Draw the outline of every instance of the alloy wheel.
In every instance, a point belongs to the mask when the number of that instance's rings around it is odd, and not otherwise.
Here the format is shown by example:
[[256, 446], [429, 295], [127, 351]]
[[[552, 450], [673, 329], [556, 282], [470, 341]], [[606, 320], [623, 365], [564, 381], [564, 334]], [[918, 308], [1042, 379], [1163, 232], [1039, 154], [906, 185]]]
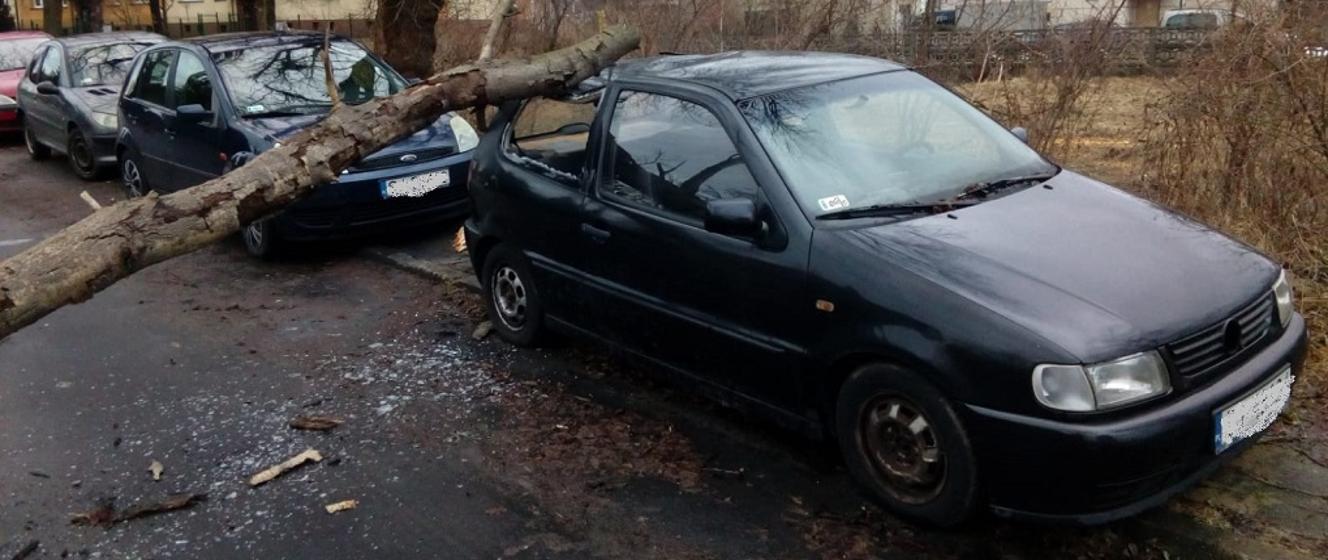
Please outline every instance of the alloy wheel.
[[23, 134], [25, 142], [25, 146], [30, 156], [31, 155], [37, 155], [37, 150], [36, 141], [34, 138], [30, 129], [24, 126]]
[[505, 326], [515, 331], [524, 327], [526, 320], [527, 298], [527, 291], [518, 273], [512, 268], [508, 266], [501, 266], [494, 273], [492, 288], [492, 296], [499, 318]]
[[265, 240], [265, 234], [263, 226], [260, 222], [255, 221], [244, 228], [242, 234], [247, 245], [252, 248], [262, 248]]
[[141, 197], [146, 195], [141, 174], [134, 160], [126, 157], [121, 164], [122, 170], [122, 180], [128, 192], [130, 197]]
[[888, 490], [899, 500], [906, 503], [924, 503], [936, 497], [945, 485], [947, 470], [945, 456], [940, 449], [936, 434], [931, 423], [918, 406], [901, 396], [889, 396], [876, 399], [868, 404], [862, 417], [859, 428], [871, 465], [886, 480]]

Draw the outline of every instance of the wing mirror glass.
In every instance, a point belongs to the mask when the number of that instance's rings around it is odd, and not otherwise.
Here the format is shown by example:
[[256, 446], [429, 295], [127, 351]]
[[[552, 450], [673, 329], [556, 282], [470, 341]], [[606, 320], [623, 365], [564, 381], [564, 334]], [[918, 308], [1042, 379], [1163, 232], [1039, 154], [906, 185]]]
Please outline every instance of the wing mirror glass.
[[200, 104], [189, 104], [177, 107], [176, 112], [178, 118], [187, 122], [201, 122], [212, 118], [212, 112], [206, 109]]
[[51, 81], [44, 81], [36, 85], [36, 90], [39, 94], [48, 95], [54, 95], [59, 93], [59, 87]]
[[714, 200], [707, 202], [705, 209], [704, 226], [707, 231], [721, 234], [748, 237], [755, 237], [762, 232], [763, 225], [758, 216], [756, 205], [754, 201], [744, 198]]
[[1010, 130], [1014, 135], [1024, 143], [1028, 143], [1029, 137], [1027, 129], [1023, 127], [1015, 127]]

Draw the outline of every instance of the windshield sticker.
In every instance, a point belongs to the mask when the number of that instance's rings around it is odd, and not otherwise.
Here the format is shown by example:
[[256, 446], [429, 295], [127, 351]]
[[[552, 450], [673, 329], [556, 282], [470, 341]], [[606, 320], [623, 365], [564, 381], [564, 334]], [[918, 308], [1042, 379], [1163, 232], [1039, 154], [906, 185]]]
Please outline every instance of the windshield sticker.
[[818, 204], [822, 211], [828, 212], [849, 207], [851, 202], [842, 194], [819, 199]]
[[263, 112], [265, 109], [264, 105], [258, 104], [260, 105], [250, 105], [245, 108], [245, 112], [250, 114]]

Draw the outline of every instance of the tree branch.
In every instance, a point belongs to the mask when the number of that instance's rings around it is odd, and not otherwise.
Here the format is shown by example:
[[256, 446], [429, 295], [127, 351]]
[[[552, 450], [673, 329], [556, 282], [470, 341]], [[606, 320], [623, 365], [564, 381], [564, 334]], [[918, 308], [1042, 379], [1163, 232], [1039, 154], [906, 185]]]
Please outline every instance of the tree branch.
[[201, 185], [162, 196], [154, 194], [108, 206], [13, 257], [0, 262], [0, 339], [68, 304], [83, 301], [124, 277], [153, 264], [196, 250], [238, 231], [242, 225], [273, 214], [322, 185], [334, 181], [340, 172], [359, 160], [424, 127], [448, 111], [532, 96], [556, 94], [595, 74], [638, 46], [640, 38], [636, 30], [618, 25], [570, 47], [526, 59], [465, 65], [440, 73], [396, 95], [334, 110], [320, 122], [231, 172]]

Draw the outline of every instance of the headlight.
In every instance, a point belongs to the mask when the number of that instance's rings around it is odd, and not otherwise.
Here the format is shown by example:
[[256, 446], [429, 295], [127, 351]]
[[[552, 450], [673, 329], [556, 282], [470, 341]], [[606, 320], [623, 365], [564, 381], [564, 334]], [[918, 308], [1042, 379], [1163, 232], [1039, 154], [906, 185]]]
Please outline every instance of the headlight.
[[1287, 279], [1285, 269], [1280, 274], [1273, 287], [1273, 291], [1276, 301], [1278, 315], [1282, 325], [1284, 327], [1289, 323], [1294, 312], [1293, 293], [1292, 289]]
[[1085, 412], [1115, 408], [1167, 393], [1171, 389], [1165, 365], [1157, 352], [1149, 351], [1102, 363], [1087, 366], [1073, 365], [1038, 365], [1033, 372], [1033, 390], [1038, 402], [1052, 409], [1074, 412]]
[[465, 119], [458, 115], [454, 115], [451, 119], [449, 123], [458, 144], [458, 152], [464, 152], [475, 148], [479, 142], [479, 138], [475, 130]]
[[17, 107], [17, 102], [12, 98], [2, 94], [0, 94], [0, 110], [5, 110], [12, 109]]
[[116, 129], [118, 126], [118, 119], [116, 114], [95, 112], [92, 115], [93, 120], [98, 126], [109, 129]]

